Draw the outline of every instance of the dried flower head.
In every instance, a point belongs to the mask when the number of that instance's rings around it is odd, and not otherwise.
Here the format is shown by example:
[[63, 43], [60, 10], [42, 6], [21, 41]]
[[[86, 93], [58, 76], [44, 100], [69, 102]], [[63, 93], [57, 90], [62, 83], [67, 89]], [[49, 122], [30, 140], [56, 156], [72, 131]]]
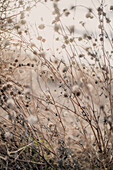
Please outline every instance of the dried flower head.
[[41, 24], [37, 27], [41, 30], [43, 30], [45, 27], [45, 25], [43, 24]]
[[37, 122], [38, 118], [37, 120], [37, 116], [33, 115], [30, 115], [28, 118], [28, 122], [32, 125]]
[[27, 24], [26, 23], [26, 20], [23, 20], [22, 18], [21, 23], [23, 25]]
[[13, 134], [9, 132], [5, 132], [5, 138], [11, 138], [9, 139], [13, 138]]

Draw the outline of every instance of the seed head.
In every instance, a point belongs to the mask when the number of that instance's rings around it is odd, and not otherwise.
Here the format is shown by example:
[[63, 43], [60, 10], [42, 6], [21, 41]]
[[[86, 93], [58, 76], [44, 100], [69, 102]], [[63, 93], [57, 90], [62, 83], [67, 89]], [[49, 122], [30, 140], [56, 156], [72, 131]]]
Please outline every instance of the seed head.
[[31, 115], [28, 117], [28, 121], [31, 125], [37, 122], [37, 116]]

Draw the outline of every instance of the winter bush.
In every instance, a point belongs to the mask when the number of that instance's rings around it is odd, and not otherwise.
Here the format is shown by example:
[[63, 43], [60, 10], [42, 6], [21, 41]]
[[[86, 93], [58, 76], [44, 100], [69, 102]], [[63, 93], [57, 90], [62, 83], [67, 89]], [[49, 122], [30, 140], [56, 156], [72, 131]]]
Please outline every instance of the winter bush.
[[[108, 12], [113, 10], [113, 7], [108, 5], [107, 2], [99, 1], [99, 7], [94, 9], [79, 5], [74, 5], [70, 8], [59, 9], [60, 0], [42, 1], [27, 1], [16, 0], [15, 2], [2, 0], [0, 4], [1, 9], [0, 14], [0, 32], [1, 36], [0, 41], [0, 169], [18, 169], [22, 168], [27, 169], [107, 169], [111, 170], [113, 165], [113, 69], [113, 64], [112, 57], [113, 51], [112, 18], [109, 17]], [[48, 26], [43, 23], [37, 25], [35, 29], [27, 23], [26, 16], [35, 5], [40, 3], [46, 6], [50, 3], [54, 6], [51, 15], [53, 16], [52, 27], [54, 34], [54, 40], [58, 47], [54, 52], [45, 46], [47, 40], [42, 33]], [[98, 31], [96, 35], [87, 31], [86, 23], [83, 21], [79, 21], [84, 31], [83, 35], [76, 34], [76, 25], [72, 25], [66, 26], [63, 22], [62, 18], [69, 20], [73, 11], [80, 7], [86, 10], [85, 16], [87, 21], [96, 19]], [[36, 41], [32, 41], [32, 31], [37, 31]]]

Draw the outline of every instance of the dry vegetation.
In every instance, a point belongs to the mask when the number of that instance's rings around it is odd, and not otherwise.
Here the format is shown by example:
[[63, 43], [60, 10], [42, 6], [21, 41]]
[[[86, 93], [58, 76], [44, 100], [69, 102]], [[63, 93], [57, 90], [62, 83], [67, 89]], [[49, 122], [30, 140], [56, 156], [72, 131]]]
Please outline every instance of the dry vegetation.
[[[84, 7], [86, 10], [86, 18], [92, 20], [96, 17], [99, 23], [98, 27], [99, 35], [90, 34], [87, 30], [83, 21], [80, 22], [86, 32], [77, 38], [74, 24], [69, 27], [65, 27], [62, 22], [63, 15], [68, 18], [73, 10], [78, 7], [72, 5], [71, 9], [64, 9], [61, 11], [58, 6], [59, 0], [53, 0], [53, 16], [56, 16], [52, 22], [56, 36], [55, 41], [59, 43], [61, 47], [58, 51], [60, 56], [60, 54], [65, 55], [68, 60], [55, 54], [49, 54], [51, 53], [42, 47], [46, 40], [41, 35], [37, 35], [37, 43], [33, 43], [31, 40], [29, 27], [26, 23], [25, 17], [31, 8], [38, 3], [43, 3], [45, 6], [49, 1], [27, 1], [16, 0], [14, 4], [11, 0], [1, 0], [0, 3], [0, 64], [0, 169], [42, 169], [49, 170], [56, 169], [77, 170], [81, 169], [86, 170], [91, 169], [112, 170], [113, 166], [113, 69], [113, 42], [112, 23], [111, 18], [108, 18], [105, 3], [101, 0], [99, 7], [95, 10]], [[42, 24], [37, 26], [40, 31], [45, 29], [46, 25]], [[108, 10], [113, 11], [113, 6], [110, 6]], [[29, 36], [29, 42], [24, 38]], [[109, 48], [109, 50], [106, 49], [106, 43]], [[108, 33], [106, 27], [110, 28]], [[48, 53], [50, 58], [46, 57]], [[41, 44], [40, 48], [37, 44]]]

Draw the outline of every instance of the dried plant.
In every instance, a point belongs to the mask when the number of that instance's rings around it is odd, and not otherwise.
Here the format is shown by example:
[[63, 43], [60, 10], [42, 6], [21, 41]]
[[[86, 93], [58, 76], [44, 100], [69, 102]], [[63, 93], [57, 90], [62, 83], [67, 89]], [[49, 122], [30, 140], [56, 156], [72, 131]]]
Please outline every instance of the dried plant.
[[[113, 69], [112, 58], [113, 50], [112, 23], [111, 18], [107, 17], [106, 6], [102, 0], [98, 8], [94, 10], [80, 5], [73, 6], [69, 9], [59, 9], [59, 0], [52, 1], [54, 10], [52, 13], [54, 17], [52, 23], [55, 36], [55, 42], [61, 46], [52, 54], [50, 49], [46, 49], [44, 45], [46, 40], [40, 32], [46, 29], [46, 24], [42, 23], [35, 27], [39, 30], [36, 43], [32, 41], [31, 31], [32, 27], [27, 24], [25, 19], [26, 11], [31, 9], [37, 2], [45, 5], [51, 2], [45, 1], [24, 1], [18, 0], [14, 3], [11, 1], [5, 1], [1, 0], [0, 5], [1, 9], [0, 14], [0, 32], [1, 36], [0, 55], [0, 169], [19, 169], [21, 168], [28, 169], [100, 169], [111, 170], [113, 165]], [[62, 18], [70, 17], [71, 13], [79, 7], [87, 10], [85, 17], [89, 20], [96, 18], [98, 23], [99, 35], [90, 34], [87, 30], [86, 23], [82, 21], [80, 23], [84, 30], [84, 34], [76, 37], [76, 30], [74, 25], [68, 26], [64, 26]], [[12, 8], [11, 14], [9, 14], [10, 8]], [[113, 8], [110, 5], [111, 12]], [[107, 26], [110, 31], [107, 31]]]

